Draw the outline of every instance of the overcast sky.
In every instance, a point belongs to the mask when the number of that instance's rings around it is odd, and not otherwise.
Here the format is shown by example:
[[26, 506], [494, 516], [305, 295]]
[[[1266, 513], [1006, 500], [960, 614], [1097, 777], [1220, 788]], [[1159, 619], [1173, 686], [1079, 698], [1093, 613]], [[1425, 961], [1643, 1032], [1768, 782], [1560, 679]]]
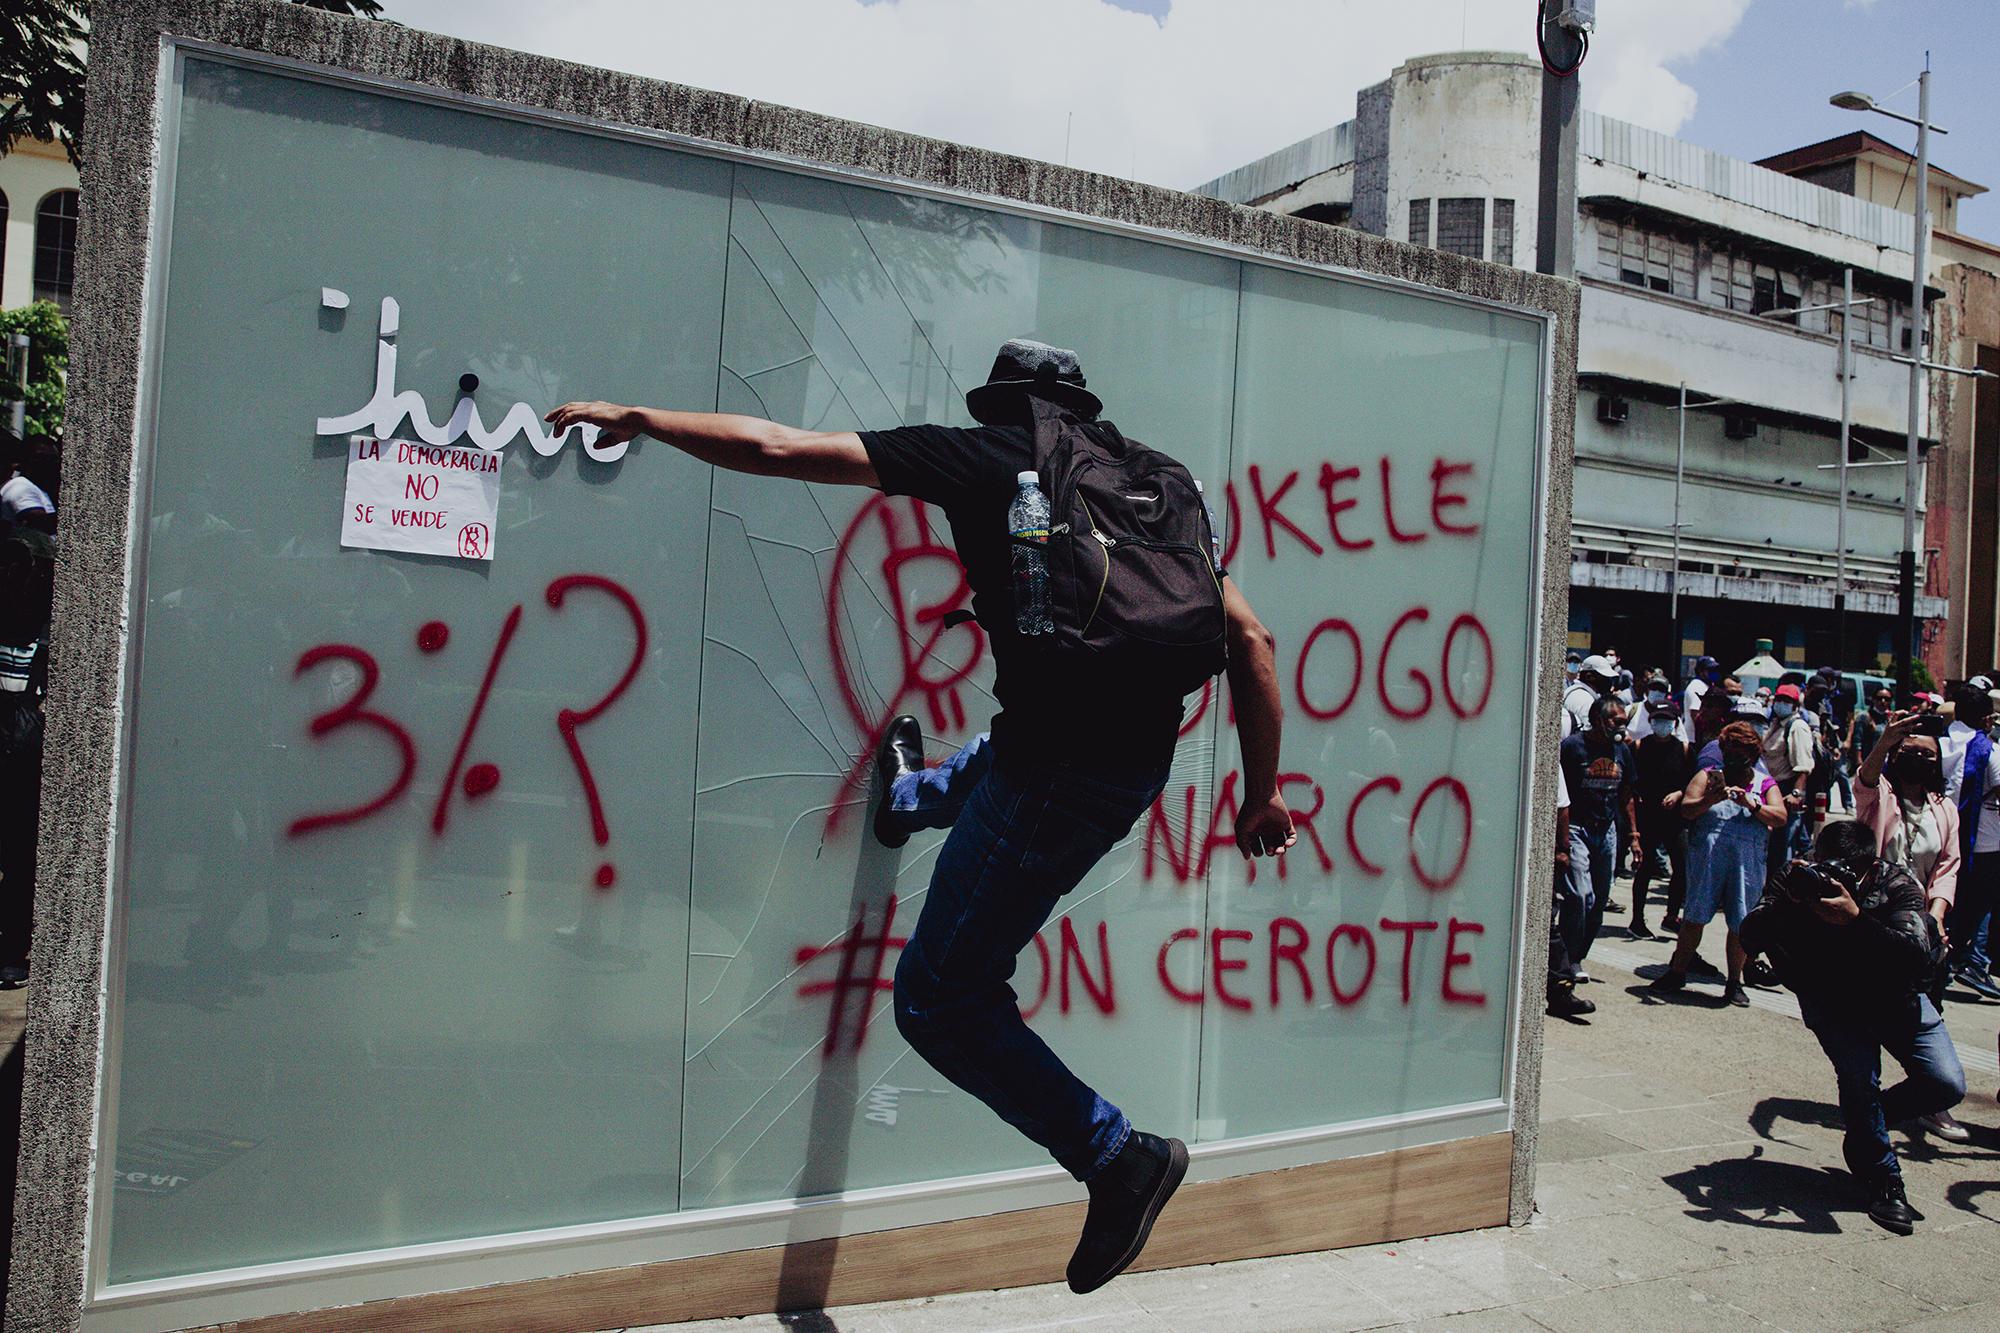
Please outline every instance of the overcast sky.
[[[1533, 50], [1533, 0], [561, 0], [386, 0], [388, 15], [415, 26], [988, 147], [1185, 189], [1353, 115], [1355, 93], [1412, 55], [1472, 47]], [[1886, 97], [1920, 71], [1927, 46], [1936, 72], [1933, 118], [1955, 132], [1933, 148], [1938, 163], [1982, 183], [2000, 179], [2000, 40], [1994, 33], [2000, 0], [1598, 0], [1600, 30], [1582, 76], [1585, 106], [1750, 159], [1865, 126], [1907, 148], [1912, 132], [1892, 120], [1829, 108], [1828, 94], [1852, 86]], [[1962, 228], [2000, 238], [2000, 209], [1987, 200], [1965, 206]], [[1914, 112], [1914, 88], [1890, 104]]]

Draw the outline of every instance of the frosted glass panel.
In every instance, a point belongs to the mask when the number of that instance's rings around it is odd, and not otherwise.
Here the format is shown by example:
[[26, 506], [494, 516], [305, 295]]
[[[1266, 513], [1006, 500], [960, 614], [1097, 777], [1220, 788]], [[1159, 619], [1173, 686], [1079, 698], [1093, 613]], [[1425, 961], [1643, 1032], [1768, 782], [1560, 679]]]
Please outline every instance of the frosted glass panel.
[[[1075, 347], [1112, 420], [1190, 465], [1219, 503], [1232, 571], [1277, 633], [1288, 716], [1284, 790], [1307, 825], [1288, 863], [1247, 873], [1228, 841], [1241, 768], [1220, 685], [1192, 699], [1168, 790], [1023, 954], [1013, 983], [1035, 1029], [1143, 1127], [1200, 1141], [1432, 1109], [1502, 1095], [1527, 661], [1541, 327], [1538, 321], [1225, 256], [185, 57], [171, 158], [141, 563], [141, 623], [116, 909], [114, 1089], [104, 1172], [113, 1282], [1038, 1165], [1041, 1155], [908, 1051], [889, 1017], [888, 977], [924, 899], [941, 832], [890, 853], [867, 836], [864, 758], [888, 717], [915, 712], [940, 758], [988, 725], [992, 663], [977, 626], [942, 622], [965, 598], [943, 517], [910, 500], [714, 471], [654, 442], [607, 461], [541, 437], [534, 419], [571, 397], [738, 411], [829, 431], [968, 420], [962, 399], [1010, 335]], [[461, 433], [471, 412], [504, 461], [490, 559], [341, 548], [349, 428], [318, 424], [353, 413], [384, 437]]]
[[[180, 130], [145, 563], [144, 628], [122, 894], [126, 942], [110, 1263], [114, 1281], [674, 1209], [678, 1205], [680, 1027], [708, 471], [668, 448], [641, 445], [613, 464], [507, 446], [492, 563], [339, 548], [346, 440], [315, 438], [316, 417], [350, 412], [371, 397], [384, 296], [396, 300], [397, 383], [443, 422], [468, 371], [488, 425], [521, 400], [540, 412], [572, 396], [642, 396], [713, 405], [729, 171], [715, 163], [190, 60]], [[600, 847], [557, 713], [586, 710], [615, 686], [636, 652], [638, 626], [617, 595], [592, 585], [547, 598], [552, 579], [596, 574], [631, 592], [648, 635], [637, 678], [577, 739], [601, 793], [609, 841]], [[362, 689], [364, 659], [380, 672], [366, 704], [410, 738], [408, 785], [373, 815], [288, 837], [296, 820], [364, 805], [394, 786], [403, 764], [390, 726], [362, 721], [311, 737], [308, 725]], [[452, 787], [453, 759], [511, 612], [522, 608]], [[498, 786], [473, 800], [464, 780], [481, 763], [498, 768]], [[302, 654], [325, 644], [339, 652], [295, 675]], [[432, 620], [448, 635], [434, 652], [417, 641]], [[322, 286], [348, 294], [346, 311], [323, 307]]]
[[[1208, 967], [1200, 1101], [1206, 1126], [1229, 1137], [1501, 1097], [1519, 848], [1519, 793], [1530, 638], [1540, 328], [1527, 320], [1370, 287], [1251, 267], [1245, 269], [1232, 504], [1232, 573], [1275, 633], [1286, 709], [1282, 790], [1304, 825], [1281, 870], [1219, 852], [1211, 866], [1208, 937], [1184, 944], [1177, 964], [1192, 969], [1204, 947]], [[1217, 805], [1227, 807], [1239, 761], [1231, 736]]]
[[[944, 518], [912, 500], [724, 474], [717, 476], [704, 669], [689, 1017], [684, 1202], [689, 1208], [1035, 1164], [1042, 1154], [912, 1055], [893, 1026], [885, 984], [923, 901], [942, 832], [920, 835], [896, 854], [869, 838], [859, 756], [896, 712], [917, 714], [938, 757], [983, 730], [992, 711], [990, 658], [977, 627], [937, 623], [965, 600]], [[1041, 336], [1075, 346], [1114, 420], [1212, 476], [1225, 468], [1238, 279], [1234, 262], [848, 186], [747, 169], [737, 172], [723, 357], [723, 407], [834, 431], [932, 420], [966, 425], [963, 390], [984, 381], [994, 348], [1008, 335]], [[1038, 1031], [1107, 1095], [1146, 1125], [1192, 1134], [1198, 1015], [1173, 1003], [1152, 980], [1158, 939], [1201, 921], [1201, 886], [1147, 884], [1136, 830], [1071, 896], [1022, 960], [1014, 984]], [[1206, 791], [1214, 731], [1202, 724], [1183, 742], [1176, 767]]]

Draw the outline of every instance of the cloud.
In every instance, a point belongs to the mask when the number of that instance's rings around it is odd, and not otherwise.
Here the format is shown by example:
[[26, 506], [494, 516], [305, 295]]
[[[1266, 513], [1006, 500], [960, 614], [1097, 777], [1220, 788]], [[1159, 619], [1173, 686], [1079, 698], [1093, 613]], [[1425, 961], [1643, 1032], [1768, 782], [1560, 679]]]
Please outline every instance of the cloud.
[[[1354, 115], [1354, 94], [1412, 56], [1451, 48], [1533, 50], [1532, 6], [1521, 0], [1188, 0], [1123, 0], [728, 0], [575, 0], [559, 5], [494, 5], [485, 0], [394, 0], [392, 16], [411, 25], [1047, 160], [1073, 165], [1176, 187], [1190, 186]], [[1696, 94], [1667, 67], [1709, 48], [1732, 32], [1750, 0], [1602, 0], [1599, 35], [1582, 76], [1585, 105], [1671, 134], [1692, 115]]]

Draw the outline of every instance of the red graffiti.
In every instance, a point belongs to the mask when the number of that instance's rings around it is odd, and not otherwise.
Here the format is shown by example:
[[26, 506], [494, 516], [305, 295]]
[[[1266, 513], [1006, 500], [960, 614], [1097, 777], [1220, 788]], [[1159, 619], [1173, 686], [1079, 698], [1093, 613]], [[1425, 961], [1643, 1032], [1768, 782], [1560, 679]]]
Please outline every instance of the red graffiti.
[[[1213, 996], [1223, 1008], [1238, 1013], [1282, 1010], [1289, 994], [1313, 1007], [1322, 980], [1337, 1009], [1353, 1008], [1372, 995], [1379, 962], [1378, 932], [1403, 936], [1397, 988], [1388, 1001], [1410, 1007], [1421, 989], [1433, 986], [1442, 1004], [1475, 1008], [1487, 1005], [1487, 994], [1466, 988], [1465, 973], [1477, 967], [1473, 943], [1487, 932], [1484, 924], [1452, 917], [1448, 921], [1380, 919], [1372, 925], [1335, 921], [1315, 953], [1313, 928], [1298, 919], [1277, 915], [1263, 929], [1264, 949], [1257, 948], [1258, 929], [1182, 927], [1171, 932], [1155, 953], [1157, 979], [1163, 994], [1176, 1003], [1201, 1008]], [[835, 977], [801, 984], [800, 997], [833, 997], [822, 1052], [862, 1049], [875, 997], [893, 991], [888, 956], [908, 943], [892, 932], [897, 903], [892, 896], [877, 927], [869, 928], [867, 908], [834, 943], [799, 947], [794, 956], [801, 967], [832, 953], [839, 959]], [[1033, 1002], [1020, 1008], [1023, 1019], [1032, 1019], [1055, 992], [1061, 1015], [1082, 1012], [1106, 1016], [1116, 1014], [1111, 923], [1102, 920], [1081, 930], [1067, 916], [1054, 923], [1057, 944], [1047, 942], [1048, 928], [1031, 939], [1040, 969]], [[1084, 931], [1095, 935], [1097, 959], [1095, 972], [1082, 961]], [[1072, 965], [1090, 1004], [1067, 990]], [[1266, 969], [1262, 987], [1244, 985], [1259, 965]], [[1442, 932], [1442, 951], [1425, 940]]]
[[[1334, 617], [1322, 621], [1309, 632], [1300, 651], [1294, 678], [1296, 696], [1303, 711], [1316, 720], [1327, 721], [1337, 719], [1351, 707], [1358, 695], [1362, 681], [1364, 649], [1359, 634], [1349, 622], [1342, 618]], [[1348, 640], [1353, 658], [1351, 679], [1347, 692], [1338, 702], [1323, 706], [1317, 704], [1309, 697], [1306, 684], [1306, 675], [1312, 652], [1321, 635], [1328, 632], [1338, 632]]]
[[[831, 994], [832, 998], [821, 1057], [829, 1057], [839, 1048], [843, 1034], [849, 1037], [848, 1049], [858, 1053], [865, 1041], [876, 994], [893, 992], [893, 980], [885, 974], [889, 950], [906, 947], [908, 939], [891, 934], [899, 900], [892, 893], [884, 906], [879, 929], [871, 933], [867, 929], [867, 910], [864, 904], [852, 927], [834, 945], [802, 946], [795, 951], [795, 962], [802, 967], [829, 953], [837, 953], [839, 958], [835, 979], [802, 984], [797, 992], [803, 997]], [[850, 998], [859, 995], [859, 1015], [849, 1026], [848, 1011]]]
[[[489, 699], [500, 664], [518, 628], [524, 609], [517, 603], [508, 614], [488, 663], [473, 705], [469, 712], [433, 810], [432, 823], [433, 834], [442, 834], [446, 828], [449, 800], [480, 719]], [[479, 765], [480, 774], [476, 783], [471, 773], [467, 774], [466, 795], [471, 798], [497, 786], [500, 775], [496, 765]]]
[[[633, 622], [635, 639], [632, 658], [618, 682], [594, 704], [582, 711], [563, 709], [558, 714], [557, 727], [581, 779], [590, 814], [593, 836], [600, 848], [609, 842], [609, 831], [595, 780], [577, 736], [577, 729], [601, 715], [628, 689], [642, 666], [649, 641], [646, 620], [632, 595], [614, 582], [597, 575], [581, 574], [561, 577], [549, 583], [545, 595], [550, 608], [560, 610], [569, 591], [575, 588], [591, 588], [606, 593], [618, 601]], [[599, 865], [593, 880], [601, 888], [610, 888], [615, 881], [615, 869], [608, 861]]]
[[[300, 816], [286, 828], [292, 837], [370, 817], [396, 801], [409, 786], [417, 766], [417, 748], [407, 729], [393, 718], [364, 706], [381, 679], [376, 659], [363, 649], [343, 644], [323, 644], [307, 650], [300, 658], [294, 675], [301, 675], [323, 661], [336, 659], [354, 662], [362, 671], [362, 684], [345, 703], [312, 719], [307, 730], [316, 739], [349, 724], [365, 725], [391, 737], [402, 756], [398, 774], [381, 794], [365, 804], [345, 810]], [[631, 686], [647, 652], [648, 628], [636, 599], [616, 582], [595, 574], [573, 574], [554, 579], [544, 592], [550, 608], [560, 611], [570, 590], [589, 587], [617, 600], [632, 621], [635, 637], [632, 657], [619, 681], [596, 702], [584, 710], [560, 709], [556, 726], [580, 778], [589, 811], [593, 837], [600, 847], [608, 843], [609, 829], [600, 792], [576, 734], [579, 728], [604, 714]], [[496, 790], [503, 777], [498, 765], [488, 760], [467, 765], [466, 760], [496, 682], [500, 667], [521, 624], [525, 608], [517, 603], [506, 616], [471, 707], [463, 723], [430, 816], [434, 837], [445, 833], [454, 789], [474, 801]], [[417, 629], [417, 648], [426, 655], [438, 655], [450, 642], [450, 629], [442, 620], [430, 620]], [[593, 881], [603, 889], [615, 884], [616, 870], [606, 861], [597, 867]]]
[[[971, 591], [952, 547], [939, 541], [932, 531], [930, 514], [922, 502], [877, 496], [864, 503], [837, 542], [828, 590], [826, 619], [831, 663], [842, 701], [865, 737], [860, 753], [843, 782], [845, 789], [864, 785], [873, 752], [906, 699], [917, 698], [936, 730], [962, 729], [968, 721], [960, 687], [978, 667], [985, 654], [985, 635], [974, 620], [947, 627], [945, 619], [968, 604]], [[878, 533], [885, 552], [879, 566], [880, 598], [894, 621], [894, 637], [900, 657], [898, 680], [878, 710], [863, 699], [846, 640], [850, 581], [865, 589], [868, 585], [856, 559], [856, 546], [863, 534]], [[906, 602], [906, 570], [926, 563], [948, 573], [947, 593], [939, 600], [912, 608]], [[942, 661], [936, 649], [947, 634], [960, 633], [965, 650], [955, 663]], [[830, 835], [838, 826], [846, 803], [836, 802], [828, 813], [825, 831]]]
[[364, 707], [381, 678], [374, 656], [355, 646], [326, 643], [304, 651], [295, 667], [295, 677], [304, 674], [323, 661], [346, 660], [358, 666], [362, 674], [361, 683], [352, 696], [340, 705], [311, 719], [308, 733], [317, 740], [352, 723], [371, 727], [385, 734], [398, 746], [401, 767], [389, 786], [369, 802], [348, 809], [299, 817], [288, 826], [287, 835], [291, 837], [364, 819], [394, 802], [408, 786], [416, 768], [416, 748], [408, 732], [392, 718]]
[[[1201, 827], [1195, 785], [1186, 784], [1157, 798], [1147, 814], [1140, 850], [1140, 877], [1150, 883], [1162, 870], [1178, 883], [1207, 879], [1215, 851], [1232, 847], [1240, 772], [1223, 773], [1206, 819], [1206, 831], [1196, 843], [1196, 828]], [[1402, 829], [1402, 855], [1419, 883], [1437, 892], [1454, 886], [1466, 870], [1477, 822], [1469, 788], [1457, 777], [1442, 775], [1418, 790], [1406, 817], [1394, 820]], [[1363, 823], [1374, 803], [1403, 797], [1406, 789], [1402, 777], [1385, 773], [1361, 782], [1346, 799], [1342, 830], [1349, 862], [1362, 874], [1374, 878], [1388, 873], [1387, 862], [1397, 854], [1379, 847], [1363, 848]], [[1277, 874], [1284, 878], [1291, 857], [1311, 854], [1322, 873], [1333, 874], [1337, 866], [1317, 826], [1327, 810], [1328, 794], [1308, 773], [1280, 773], [1279, 790], [1286, 795], [1300, 840], [1288, 857], [1277, 859]], [[1429, 837], [1425, 817], [1434, 799], [1443, 796], [1458, 807], [1459, 819], [1438, 826], [1438, 838]], [[1244, 864], [1245, 883], [1254, 883], [1257, 865]], [[1456, 847], [1451, 842], [1450, 824], [1457, 823]], [[1379, 828], [1388, 812], [1375, 810]]]

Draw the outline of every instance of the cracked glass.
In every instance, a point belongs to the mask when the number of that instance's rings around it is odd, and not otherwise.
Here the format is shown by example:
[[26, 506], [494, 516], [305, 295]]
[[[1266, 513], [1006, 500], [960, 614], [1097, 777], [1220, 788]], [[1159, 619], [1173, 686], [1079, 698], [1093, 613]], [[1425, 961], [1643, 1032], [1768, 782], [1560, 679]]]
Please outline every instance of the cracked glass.
[[1246, 790], [1221, 682], [1190, 699], [1167, 790], [1024, 951], [1012, 983], [1034, 1029], [1141, 1127], [1201, 1142], [1431, 1111], [1499, 1096], [1505, 1055], [1540, 384], [1540, 322], [1364, 284], [882, 188], [752, 166], [187, 57], [177, 120], [142, 569], [142, 625], [121, 865], [107, 1267], [114, 1282], [1027, 1168], [1046, 1159], [909, 1051], [890, 1016], [888, 984], [945, 835], [924, 832], [893, 853], [868, 836], [866, 755], [889, 717], [913, 712], [937, 761], [986, 728], [992, 662], [979, 627], [946, 620], [966, 599], [943, 516], [910, 499], [712, 470], [654, 441], [599, 462], [576, 442], [508, 441], [492, 562], [339, 548], [346, 443], [314, 425], [374, 400], [433, 424], [591, 398], [753, 414], [823, 431], [970, 423], [963, 401], [1009, 336], [1075, 347], [1110, 419], [1204, 479], [1234, 576], [1275, 631], [1287, 726], [1281, 790], [1302, 818], [1299, 846], [1250, 877], [1229, 837]]

